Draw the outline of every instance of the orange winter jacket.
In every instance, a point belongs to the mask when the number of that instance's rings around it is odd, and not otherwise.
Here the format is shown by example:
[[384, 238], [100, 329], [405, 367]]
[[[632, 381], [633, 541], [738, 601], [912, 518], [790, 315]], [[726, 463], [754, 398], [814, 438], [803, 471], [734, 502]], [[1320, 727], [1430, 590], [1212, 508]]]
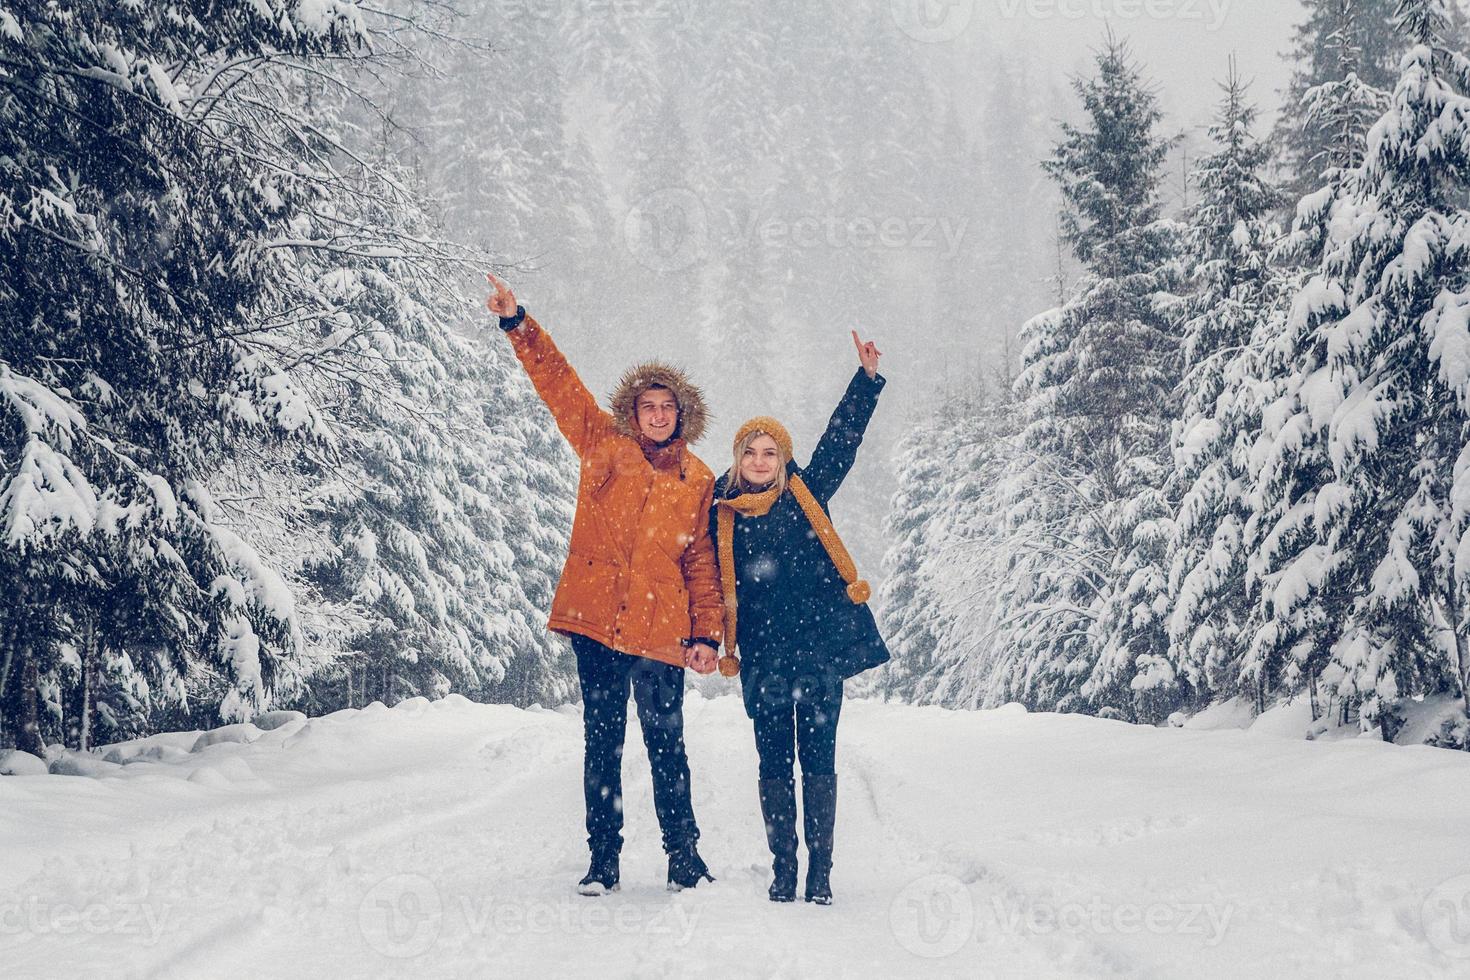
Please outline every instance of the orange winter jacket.
[[[679, 371], [657, 363], [641, 365], [626, 373], [612, 399], [613, 414], [602, 410], [543, 328], [529, 316], [509, 334], [515, 353], [581, 462], [578, 497], [568, 557], [552, 603], [548, 627], [560, 633], [584, 635], [618, 651], [683, 666], [685, 640], [698, 637], [720, 642], [723, 626], [723, 603], [708, 517], [713, 497], [714, 474], [686, 446], [702, 433], [706, 415], [702, 395]], [[680, 408], [680, 421], [674, 439], [659, 448], [638, 437], [633, 407], [639, 394], [655, 384], [671, 389]]]

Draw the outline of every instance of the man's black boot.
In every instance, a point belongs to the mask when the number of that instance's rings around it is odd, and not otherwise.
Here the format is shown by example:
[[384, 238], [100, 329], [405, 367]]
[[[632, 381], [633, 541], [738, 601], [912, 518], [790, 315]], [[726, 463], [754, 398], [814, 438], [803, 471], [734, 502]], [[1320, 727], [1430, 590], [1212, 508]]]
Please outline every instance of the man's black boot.
[[617, 849], [609, 847], [595, 847], [592, 852], [591, 862], [587, 875], [578, 883], [577, 890], [579, 894], [587, 896], [600, 896], [619, 890], [619, 853]]
[[691, 841], [668, 852], [668, 875], [667, 886], [670, 891], [679, 891], [683, 889], [696, 887], [702, 879], [714, 882], [715, 880], [696, 849], [695, 843]]

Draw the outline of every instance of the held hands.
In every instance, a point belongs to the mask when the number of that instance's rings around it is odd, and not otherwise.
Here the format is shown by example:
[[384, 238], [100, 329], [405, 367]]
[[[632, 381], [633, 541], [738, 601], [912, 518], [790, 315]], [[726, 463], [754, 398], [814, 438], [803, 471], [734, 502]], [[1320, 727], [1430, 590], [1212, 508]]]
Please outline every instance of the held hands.
[[517, 307], [515, 296], [507, 284], [491, 273], [486, 272], [487, 279], [496, 292], [487, 301], [487, 308], [493, 313], [502, 318], [509, 318], [515, 316]]
[[870, 379], [876, 378], [878, 363], [881, 353], [872, 341], [863, 342], [854, 329], [852, 335], [863, 368]]
[[685, 659], [686, 666], [701, 674], [711, 674], [716, 668], [718, 657], [715, 649], [706, 644], [700, 643], [686, 648]]

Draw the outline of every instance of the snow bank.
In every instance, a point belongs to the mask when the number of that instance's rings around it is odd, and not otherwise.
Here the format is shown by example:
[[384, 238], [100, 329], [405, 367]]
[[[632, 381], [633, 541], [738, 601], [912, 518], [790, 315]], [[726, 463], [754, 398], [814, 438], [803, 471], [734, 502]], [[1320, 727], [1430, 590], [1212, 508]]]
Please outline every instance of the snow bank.
[[48, 767], [45, 761], [29, 753], [16, 750], [0, 751], [0, 775], [45, 775], [48, 771]]
[[261, 713], [252, 720], [252, 724], [262, 732], [275, 730], [293, 724], [303, 724], [308, 720], [301, 711], [280, 710]]
[[1425, 698], [1421, 701], [1409, 701], [1401, 703], [1400, 708], [1404, 712], [1405, 722], [1395, 740], [1397, 744], [1405, 745], [1421, 744], [1440, 734], [1445, 724], [1457, 725], [1465, 723], [1466, 713], [1464, 703], [1457, 697], [1449, 695]]
[[[1230, 729], [1247, 730], [1253, 734], [1278, 738], [1323, 741], [1363, 737], [1382, 740], [1378, 730], [1362, 731], [1356, 724], [1344, 725], [1335, 715], [1312, 720], [1309, 699], [1300, 694], [1271, 706], [1257, 718], [1250, 699], [1237, 697], [1211, 706], [1184, 720], [1179, 727], [1204, 731]], [[1405, 722], [1395, 738], [1395, 744], [1402, 746], [1422, 745], [1439, 735], [1447, 723], [1452, 726], [1466, 724], [1466, 714], [1463, 703], [1457, 697], [1445, 695], [1417, 700], [1407, 700], [1400, 703], [1399, 710], [1404, 714]]]
[[256, 740], [264, 733], [253, 724], [246, 722], [227, 725], [200, 734], [191, 748], [190, 752], [199, 752], [217, 745], [228, 744], [247, 744]]
[[1188, 718], [1182, 726], [1187, 729], [1200, 730], [1243, 729], [1250, 728], [1254, 721], [1252, 704], [1247, 698], [1234, 698], [1211, 706]]

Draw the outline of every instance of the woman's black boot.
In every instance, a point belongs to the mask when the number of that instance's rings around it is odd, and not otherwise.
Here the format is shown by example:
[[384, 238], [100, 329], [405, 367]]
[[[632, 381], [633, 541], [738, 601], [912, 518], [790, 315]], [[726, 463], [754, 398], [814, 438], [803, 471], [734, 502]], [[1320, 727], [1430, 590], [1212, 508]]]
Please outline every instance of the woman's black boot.
[[767, 893], [772, 902], [795, 902], [798, 868], [797, 853], [795, 784], [791, 777], [781, 779], [761, 780], [759, 784], [760, 802], [769, 847], [773, 855], [773, 881]]
[[809, 856], [806, 880], [805, 901], [829, 906], [832, 900], [830, 877], [835, 819], [836, 787], [837, 775], [803, 775], [803, 800], [805, 836]]

